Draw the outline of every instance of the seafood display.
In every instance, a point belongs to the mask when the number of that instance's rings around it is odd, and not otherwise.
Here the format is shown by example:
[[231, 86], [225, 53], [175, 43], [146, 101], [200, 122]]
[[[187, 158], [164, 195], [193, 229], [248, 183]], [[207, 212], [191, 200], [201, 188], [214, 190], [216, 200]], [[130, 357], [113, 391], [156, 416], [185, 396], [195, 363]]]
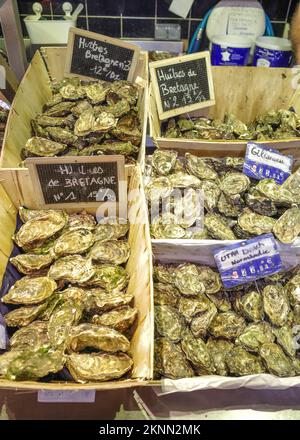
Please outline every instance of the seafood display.
[[60, 155], [83, 156], [90, 156], [108, 154], [121, 154], [125, 156], [127, 163], [135, 163], [138, 154], [142, 136], [140, 120], [138, 115], [139, 105], [138, 87], [130, 82], [123, 80], [113, 82], [99, 81], [84, 82], [74, 76], [52, 84], [53, 95], [50, 101], [45, 105], [44, 112], [32, 120], [32, 137], [28, 139], [22, 151], [22, 159], [29, 157], [51, 157]]
[[282, 243], [291, 244], [296, 240], [300, 233], [300, 173], [299, 169], [288, 177], [281, 186], [271, 179], [253, 180], [243, 173], [244, 158], [227, 157], [223, 158], [199, 157], [187, 152], [184, 157], [178, 157], [177, 151], [157, 149], [147, 160], [144, 179], [145, 193], [148, 200], [152, 239], [205, 239], [228, 240], [248, 239], [262, 234], [271, 233]]
[[254, 121], [248, 124], [244, 123], [232, 114], [225, 114], [224, 120], [216, 119], [213, 120], [205, 117], [191, 118], [188, 119], [181, 115], [176, 119], [169, 119], [162, 130], [164, 137], [169, 138], [199, 139], [206, 140], [235, 140], [246, 141], [253, 140], [262, 141], [272, 139], [290, 139], [300, 137], [300, 116], [293, 110], [280, 109], [278, 110], [272, 110], [267, 113], [257, 117]]
[[189, 263], [185, 263], [178, 266], [157, 264], [154, 268], [155, 339], [155, 362], [154, 367], [155, 377], [175, 379], [206, 375], [233, 376], [243, 376], [263, 373], [267, 373], [282, 377], [300, 376], [300, 353], [297, 332], [299, 321], [298, 307], [300, 299], [294, 295], [296, 289], [300, 290], [300, 267], [278, 274], [274, 277], [265, 278], [230, 290], [225, 289], [217, 272], [212, 268]]
[[127, 292], [129, 276], [125, 266], [130, 256], [130, 248], [126, 238], [129, 226], [125, 220], [108, 217], [97, 222], [93, 216], [85, 212], [70, 214], [56, 210], [31, 210], [20, 208], [19, 215], [23, 222], [13, 238], [21, 253], [12, 257], [10, 261], [23, 276], [12, 285], [0, 300], [10, 310], [3, 316], [9, 331], [9, 350], [0, 355], [0, 377], [12, 380], [38, 380], [60, 374], [65, 367], [76, 382], [81, 382], [114, 380], [129, 375], [134, 364], [130, 354], [130, 343], [138, 313], [133, 304], [134, 300], [133, 295]]

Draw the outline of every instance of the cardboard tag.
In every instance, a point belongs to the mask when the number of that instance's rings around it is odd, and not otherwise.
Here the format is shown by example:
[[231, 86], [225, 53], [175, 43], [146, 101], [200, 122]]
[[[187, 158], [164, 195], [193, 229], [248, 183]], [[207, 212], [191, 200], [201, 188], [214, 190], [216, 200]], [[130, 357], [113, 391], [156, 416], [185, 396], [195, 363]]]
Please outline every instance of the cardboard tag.
[[268, 178], [273, 179], [279, 184], [282, 184], [290, 175], [292, 171], [293, 159], [291, 156], [282, 155], [279, 151], [269, 148], [267, 148], [253, 142], [248, 142], [243, 172], [250, 177], [259, 180]]
[[96, 391], [94, 390], [82, 390], [78, 391], [62, 390], [38, 390], [38, 402], [43, 403], [95, 403]]
[[214, 258], [225, 287], [229, 288], [257, 280], [274, 274], [280, 272], [283, 268], [283, 264], [276, 241], [273, 234], [265, 234], [258, 237], [238, 243], [219, 248], [214, 251]]

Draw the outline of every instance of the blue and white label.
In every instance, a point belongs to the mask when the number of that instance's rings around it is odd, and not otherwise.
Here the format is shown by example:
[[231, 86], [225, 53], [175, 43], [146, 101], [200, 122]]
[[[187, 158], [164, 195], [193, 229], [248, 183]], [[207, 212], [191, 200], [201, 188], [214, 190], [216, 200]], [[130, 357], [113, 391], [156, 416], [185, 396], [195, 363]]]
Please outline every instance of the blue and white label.
[[248, 64], [250, 53], [250, 48], [236, 48], [227, 46], [223, 46], [213, 43], [211, 53], [211, 61], [212, 65], [220, 65], [241, 66], [245, 66]]
[[274, 274], [280, 272], [283, 268], [283, 264], [275, 238], [272, 234], [265, 234], [258, 237], [214, 250], [214, 257], [225, 288], [230, 288], [257, 280]]
[[94, 390], [80, 390], [76, 391], [66, 390], [38, 390], [38, 402], [45, 403], [95, 403], [96, 391]]
[[265, 48], [258, 46], [256, 46], [254, 54], [253, 63], [254, 66], [263, 67], [278, 67], [285, 68], [289, 67], [292, 59], [292, 51], [288, 51], [274, 50]]
[[279, 184], [282, 184], [290, 175], [292, 171], [293, 159], [291, 156], [282, 155], [276, 150], [264, 147], [250, 141], [247, 145], [246, 155], [243, 170], [244, 173], [250, 177], [259, 180], [268, 178], [273, 179]]

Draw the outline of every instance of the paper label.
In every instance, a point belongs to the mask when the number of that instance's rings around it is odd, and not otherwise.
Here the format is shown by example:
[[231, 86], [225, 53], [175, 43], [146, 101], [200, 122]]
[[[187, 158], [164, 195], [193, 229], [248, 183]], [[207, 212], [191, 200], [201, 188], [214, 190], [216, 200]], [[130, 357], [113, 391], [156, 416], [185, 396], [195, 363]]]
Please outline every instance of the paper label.
[[5, 350], [6, 348], [6, 340], [7, 342], [6, 334], [6, 330], [4, 326], [5, 325], [0, 324], [0, 349]]
[[194, 1], [195, 0], [173, 0], [169, 8], [169, 11], [183, 18], [187, 18], [187, 16], [189, 12]]
[[260, 24], [261, 19], [262, 15], [262, 11], [260, 7], [242, 7], [232, 7], [229, 14], [228, 21], [228, 35], [236, 35], [248, 37], [253, 37], [257, 28]]
[[96, 391], [94, 390], [82, 390], [78, 391], [64, 390], [38, 390], [38, 402], [45, 403], [95, 403]]
[[271, 275], [280, 272], [283, 267], [282, 261], [277, 244], [272, 234], [267, 234], [239, 243], [238, 243], [214, 250], [214, 257], [225, 288], [229, 288], [257, 280]]
[[293, 159], [291, 156], [282, 155], [276, 150], [264, 147], [250, 141], [247, 145], [246, 155], [243, 172], [250, 177], [259, 180], [267, 178], [274, 179], [278, 184], [282, 184], [290, 175], [292, 171]]

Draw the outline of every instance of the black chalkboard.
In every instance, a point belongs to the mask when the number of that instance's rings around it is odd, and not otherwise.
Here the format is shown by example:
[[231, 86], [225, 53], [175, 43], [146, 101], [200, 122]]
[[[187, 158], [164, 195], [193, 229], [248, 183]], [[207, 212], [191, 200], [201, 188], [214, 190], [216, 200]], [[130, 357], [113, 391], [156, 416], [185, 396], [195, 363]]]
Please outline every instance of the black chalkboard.
[[156, 100], [159, 104], [158, 106], [159, 114], [167, 117], [195, 110], [202, 107], [212, 105], [214, 100], [214, 96], [210, 66], [207, 51], [202, 54], [200, 53], [151, 63], [150, 68], [152, 80], [154, 79]]
[[119, 80], [132, 80], [131, 75], [132, 71], [135, 67], [135, 62], [139, 48], [119, 40], [115, 40], [98, 34], [80, 30], [74, 28], [70, 31], [71, 35], [68, 45], [67, 66], [67, 72], [76, 75], [110, 81]]
[[102, 163], [65, 163], [61, 164], [55, 163], [44, 163], [35, 165], [45, 204], [76, 203], [106, 201], [119, 202], [118, 171], [118, 167], [117, 162], [104, 162]]

